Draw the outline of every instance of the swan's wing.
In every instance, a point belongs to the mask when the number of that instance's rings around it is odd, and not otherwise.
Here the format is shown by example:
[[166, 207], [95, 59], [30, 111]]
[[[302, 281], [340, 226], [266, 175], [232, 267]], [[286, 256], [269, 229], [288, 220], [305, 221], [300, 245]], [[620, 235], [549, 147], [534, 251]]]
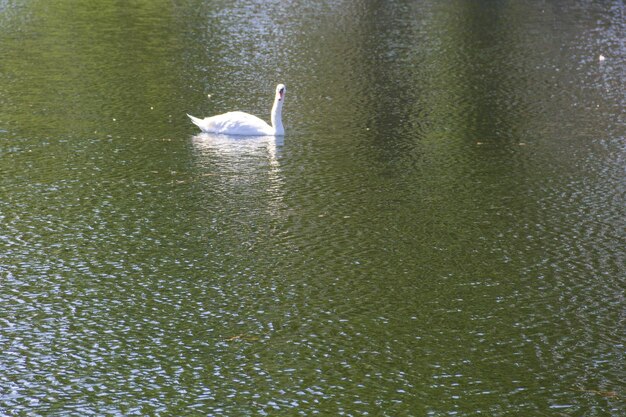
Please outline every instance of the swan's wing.
[[198, 126], [205, 132], [235, 135], [273, 135], [273, 128], [261, 119], [253, 115], [244, 112], [234, 111], [215, 116], [205, 118]]

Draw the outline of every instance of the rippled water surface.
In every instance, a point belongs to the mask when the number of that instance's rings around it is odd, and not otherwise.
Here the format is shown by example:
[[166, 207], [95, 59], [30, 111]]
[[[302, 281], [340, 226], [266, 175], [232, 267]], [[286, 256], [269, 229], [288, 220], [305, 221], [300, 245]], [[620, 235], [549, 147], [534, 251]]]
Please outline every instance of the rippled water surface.
[[[55, 415], [364, 416], [616, 416], [626, 414], [626, 174], [626, 22], [624, 1], [487, 2], [389, 1], [116, 1], [0, 0], [0, 415]], [[199, 135], [184, 113], [203, 116], [239, 108], [268, 119], [273, 90], [280, 81], [289, 87], [283, 113], [287, 133], [284, 138], [240, 138]]]

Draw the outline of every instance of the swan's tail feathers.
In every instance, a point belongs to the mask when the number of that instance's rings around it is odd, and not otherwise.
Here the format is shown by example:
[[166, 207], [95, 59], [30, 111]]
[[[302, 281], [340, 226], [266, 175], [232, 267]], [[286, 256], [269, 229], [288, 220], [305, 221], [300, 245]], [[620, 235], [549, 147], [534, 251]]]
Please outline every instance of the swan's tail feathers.
[[199, 127], [200, 127], [201, 124], [203, 120], [195, 117], [188, 114], [187, 115], [191, 120], [193, 123]]

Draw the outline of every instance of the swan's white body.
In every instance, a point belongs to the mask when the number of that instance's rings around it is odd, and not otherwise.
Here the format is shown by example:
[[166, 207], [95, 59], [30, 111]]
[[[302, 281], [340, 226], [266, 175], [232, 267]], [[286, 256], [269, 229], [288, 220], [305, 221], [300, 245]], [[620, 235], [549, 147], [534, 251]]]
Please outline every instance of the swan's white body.
[[286, 89], [283, 84], [279, 84], [276, 88], [276, 92], [274, 102], [271, 113], [271, 126], [256, 116], [243, 112], [238, 111], [230, 112], [202, 119], [197, 118], [188, 114], [188, 116], [194, 124], [198, 126], [203, 132], [230, 135], [255, 136], [284, 136], [284, 128], [282, 122], [282, 107], [284, 100]]

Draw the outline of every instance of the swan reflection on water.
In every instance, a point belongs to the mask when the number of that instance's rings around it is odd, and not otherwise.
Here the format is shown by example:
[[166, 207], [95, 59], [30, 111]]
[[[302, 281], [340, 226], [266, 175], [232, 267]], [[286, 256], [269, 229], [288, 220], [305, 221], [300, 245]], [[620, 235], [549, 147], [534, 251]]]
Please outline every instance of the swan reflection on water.
[[262, 158], [265, 152], [271, 166], [278, 167], [279, 150], [284, 145], [284, 136], [240, 136], [206, 133], [201, 133], [193, 136], [192, 141], [194, 149], [207, 156], [212, 155], [220, 155], [225, 158], [238, 160], [242, 155], [250, 156], [255, 155]]
[[234, 136], [206, 133], [202, 133], [192, 137], [192, 142], [196, 163], [196, 167], [202, 176], [220, 177], [220, 181], [214, 182], [212, 186], [221, 188], [217, 192], [226, 195], [232, 195], [236, 192], [240, 195], [252, 197], [258, 202], [266, 201], [271, 212], [276, 215], [282, 206], [284, 191], [284, 180], [279, 161], [284, 140], [283, 136]]

